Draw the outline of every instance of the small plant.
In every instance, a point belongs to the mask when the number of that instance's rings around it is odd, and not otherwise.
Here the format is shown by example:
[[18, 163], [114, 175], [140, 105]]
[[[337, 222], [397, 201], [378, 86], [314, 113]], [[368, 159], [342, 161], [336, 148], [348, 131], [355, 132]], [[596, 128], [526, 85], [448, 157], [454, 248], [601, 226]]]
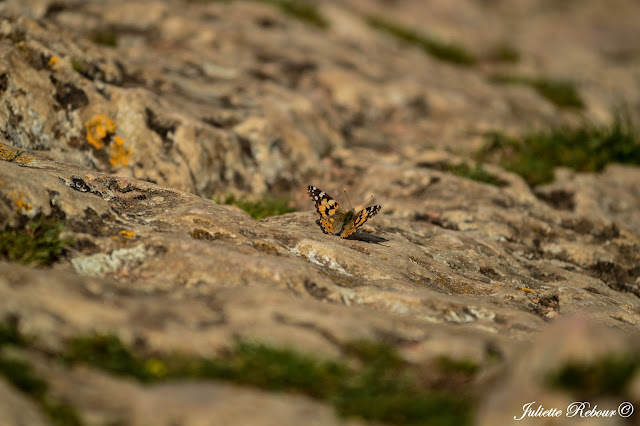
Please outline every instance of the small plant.
[[468, 402], [462, 397], [422, 389], [412, 378], [407, 366], [390, 346], [374, 342], [362, 341], [347, 344], [344, 349], [347, 356], [354, 358], [360, 366], [354, 367], [342, 362], [323, 360], [288, 349], [275, 348], [252, 342], [239, 342], [225, 354], [215, 358], [204, 358], [178, 354], [146, 358], [136, 355], [114, 336], [97, 336], [72, 338], [62, 358], [70, 364], [83, 363], [120, 375], [132, 377], [144, 382], [174, 379], [208, 379], [225, 380], [271, 390], [300, 393], [332, 403], [340, 414], [370, 420], [402, 425], [463, 425], [471, 423], [471, 412]]
[[458, 176], [470, 179], [476, 181], [496, 186], [505, 186], [504, 182], [486, 171], [482, 164], [478, 163], [473, 167], [471, 167], [465, 163], [455, 165], [451, 164], [447, 164], [443, 166], [443, 169]]
[[283, 13], [290, 16], [315, 26], [322, 29], [325, 29], [329, 27], [329, 22], [320, 12], [314, 3], [304, 3], [294, 0], [258, 0], [264, 3], [272, 5], [277, 8]]
[[486, 134], [489, 141], [484, 150], [478, 154], [479, 160], [493, 159], [507, 169], [520, 175], [532, 186], [552, 181], [554, 168], [560, 166], [568, 167], [578, 171], [601, 171], [608, 163], [640, 164], [640, 133], [627, 114], [616, 114], [612, 123], [608, 125], [597, 125], [586, 123], [577, 128], [559, 127], [546, 131], [537, 131], [528, 133], [520, 137], [511, 137], [498, 132]]
[[571, 391], [585, 397], [589, 397], [606, 395], [613, 396], [621, 396], [625, 392], [628, 385], [640, 370], [640, 361], [636, 355], [610, 354], [590, 363], [578, 362], [569, 362], [549, 375], [547, 379], [550, 386]]
[[[35, 401], [40, 407], [42, 411], [54, 425], [65, 426], [81, 426], [82, 422], [76, 411], [69, 405], [54, 401], [48, 394], [48, 383], [36, 373], [31, 365], [23, 360], [9, 358], [0, 351], [0, 375], [17, 389]], [[25, 346], [28, 340], [20, 334], [14, 322], [5, 321], [0, 323], [0, 348], [5, 345]]]
[[584, 102], [577, 90], [575, 84], [569, 81], [543, 78], [535, 78], [505, 74], [495, 74], [490, 77], [490, 81], [499, 84], [515, 84], [529, 86], [533, 88], [543, 97], [555, 105], [559, 107], [582, 109], [585, 107]]
[[507, 42], [503, 42], [493, 47], [493, 49], [489, 52], [488, 59], [494, 62], [515, 64], [520, 61], [520, 53], [514, 46]]
[[0, 323], [0, 348], [5, 345], [13, 345], [20, 346], [25, 344], [26, 342], [25, 338], [22, 336], [17, 327], [17, 323], [10, 321], [4, 321]]
[[232, 194], [228, 194], [223, 198], [214, 198], [214, 201], [218, 204], [234, 205], [245, 211], [255, 219], [259, 220], [270, 216], [274, 216], [294, 212], [295, 208], [289, 206], [289, 200], [280, 198], [280, 199], [265, 195], [260, 200], [254, 201], [247, 200], [243, 197], [239, 198]]
[[24, 229], [11, 229], [0, 232], [0, 257], [5, 257], [14, 262], [29, 265], [50, 265], [60, 257], [65, 246], [70, 245], [74, 240], [60, 237], [63, 227], [62, 223], [55, 219], [41, 218], [39, 219], [30, 221]]
[[118, 42], [116, 33], [113, 31], [97, 31], [91, 34], [91, 39], [94, 43], [108, 47], [113, 47], [113, 48], [117, 47]]
[[443, 356], [438, 359], [438, 365], [443, 372], [454, 374], [461, 374], [467, 376], [473, 376], [479, 371], [479, 366], [474, 362], [470, 360], [466, 359], [460, 360], [454, 359], [447, 357]]
[[16, 159], [24, 154], [24, 151], [17, 150], [15, 153], [5, 160], [12, 162], [16, 160]]
[[370, 16], [366, 18], [366, 22], [373, 28], [381, 30], [401, 41], [418, 47], [431, 56], [443, 61], [462, 66], [472, 66], [477, 62], [477, 58], [462, 46], [454, 43], [446, 43], [431, 37], [429, 37], [402, 25], [377, 16]]

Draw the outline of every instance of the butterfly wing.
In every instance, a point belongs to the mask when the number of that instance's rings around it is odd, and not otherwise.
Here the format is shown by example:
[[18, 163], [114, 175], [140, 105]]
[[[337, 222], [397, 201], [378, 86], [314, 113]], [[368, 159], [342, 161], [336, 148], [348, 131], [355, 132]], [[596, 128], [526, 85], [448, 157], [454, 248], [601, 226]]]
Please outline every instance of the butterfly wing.
[[352, 234], [370, 218], [377, 214], [380, 210], [382, 206], [376, 205], [365, 208], [358, 212], [354, 217], [352, 221], [346, 225], [344, 230], [342, 231], [340, 235], [342, 238], [346, 238]]
[[320, 217], [320, 225], [324, 233], [334, 234], [339, 231], [343, 222], [345, 211], [340, 207], [338, 203], [325, 192], [314, 186], [309, 185], [307, 189], [310, 199], [314, 201], [316, 210]]

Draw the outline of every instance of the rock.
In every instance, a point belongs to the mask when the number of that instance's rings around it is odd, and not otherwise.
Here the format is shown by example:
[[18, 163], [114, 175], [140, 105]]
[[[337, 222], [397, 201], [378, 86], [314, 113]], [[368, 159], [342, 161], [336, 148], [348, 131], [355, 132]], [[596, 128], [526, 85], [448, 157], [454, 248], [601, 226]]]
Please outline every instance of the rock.
[[[179, 380], [144, 385], [89, 365], [67, 365], [61, 361], [71, 338], [111, 333], [139, 356], [166, 356], [177, 353], [212, 359], [228, 353], [237, 341], [251, 341], [358, 368], [365, 362], [348, 354], [355, 341], [387, 344], [417, 381], [416, 388], [461, 395], [478, 408], [477, 424], [510, 422], [527, 401], [564, 408], [575, 397], [569, 390], [549, 389], [540, 378], [572, 358], [587, 362], [611, 351], [633, 355], [640, 326], [640, 203], [638, 166], [610, 165], [598, 174], [557, 168], [554, 182], [531, 188], [523, 178], [491, 163], [482, 165], [492, 184], [466, 178], [456, 167], [475, 166], [473, 155], [486, 143], [485, 132], [499, 130], [511, 135], [553, 125], [609, 122], [613, 103], [624, 101], [632, 118], [640, 101], [637, 66], [638, 5], [631, 0], [617, 0], [607, 9], [595, 0], [562, 6], [539, 1], [450, 4], [446, 2], [325, 2], [316, 9], [331, 22], [324, 29], [277, 7], [278, 2], [105, 1], [100, 3], [44, 0], [0, 1], [0, 232], [34, 234], [31, 225], [45, 218], [63, 225], [61, 239], [71, 239], [50, 267], [12, 264], [0, 240], [0, 327], [13, 323], [30, 342], [19, 345], [0, 341], [0, 362], [11, 350], [29, 361], [49, 386], [48, 398], [70, 404], [86, 424], [144, 424], [150, 416], [159, 424], [206, 424], [226, 418], [230, 424], [360, 424], [360, 420], [338, 418], [330, 400], [235, 385], [221, 380], [196, 383]], [[347, 209], [350, 203], [339, 190], [347, 187], [355, 205], [373, 194], [383, 210], [347, 239], [323, 234], [305, 188], [309, 183], [320, 187]], [[456, 40], [476, 53], [475, 66], [454, 66], [403, 43], [366, 23], [374, 15], [441, 40]], [[489, 76], [502, 72], [535, 77], [573, 77], [586, 105], [581, 112], [552, 105], [530, 86], [492, 84]], [[0, 374], [2, 424], [48, 424], [36, 400], [15, 390]], [[216, 204], [230, 194], [250, 200], [283, 196], [299, 211], [256, 221], [237, 207]], [[497, 63], [492, 51], [507, 40], [520, 50], [520, 64]], [[638, 373], [624, 395], [637, 401]]]
[[0, 418], [5, 424], [16, 425], [24, 425], [45, 426], [49, 424], [43, 417], [38, 408], [32, 401], [15, 390], [16, 389], [4, 380], [0, 380]]

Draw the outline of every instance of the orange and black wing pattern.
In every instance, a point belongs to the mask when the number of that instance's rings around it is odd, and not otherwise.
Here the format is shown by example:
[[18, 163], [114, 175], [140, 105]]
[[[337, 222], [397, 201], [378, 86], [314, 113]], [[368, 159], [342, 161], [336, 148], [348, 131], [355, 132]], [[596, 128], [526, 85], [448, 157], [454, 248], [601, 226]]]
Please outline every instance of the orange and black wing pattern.
[[323, 231], [323, 232], [333, 234], [339, 232], [342, 227], [345, 211], [340, 207], [338, 203], [325, 192], [314, 186], [309, 185], [307, 189], [310, 198], [314, 201], [316, 210], [320, 217], [320, 225]]

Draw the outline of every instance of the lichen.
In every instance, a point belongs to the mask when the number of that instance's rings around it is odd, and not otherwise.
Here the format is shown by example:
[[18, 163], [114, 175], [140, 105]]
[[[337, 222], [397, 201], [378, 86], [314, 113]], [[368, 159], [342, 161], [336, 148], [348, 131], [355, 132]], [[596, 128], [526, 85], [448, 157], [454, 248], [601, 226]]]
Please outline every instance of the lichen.
[[24, 164], [31, 162], [33, 158], [27, 155], [26, 156], [24, 151], [12, 149], [0, 143], [0, 159], [10, 162], [14, 162]]
[[124, 141], [120, 136], [115, 136], [111, 145], [111, 152], [109, 160], [112, 166], [117, 167], [120, 163], [124, 166], [128, 165], [129, 161], [131, 157], [131, 149], [124, 146]]
[[25, 194], [20, 191], [20, 192], [13, 190], [9, 195], [9, 197], [12, 201], [14, 203], [15, 209], [18, 213], [26, 213], [32, 210], [33, 206], [25, 200]]
[[134, 238], [136, 234], [135, 231], [120, 230], [119, 235], [123, 237], [124, 238], [129, 240]]
[[59, 64], [60, 60], [61, 59], [56, 56], [51, 56], [48, 61], [47, 64], [48, 67], [55, 71], [56, 69], [57, 71], [57, 65]]
[[105, 114], [99, 114], [94, 116], [89, 120], [84, 123], [86, 131], [87, 142], [92, 145], [95, 149], [103, 149], [107, 143], [110, 147], [109, 161], [114, 168], [120, 165], [127, 166], [130, 160], [132, 152], [130, 148], [126, 147], [123, 139], [119, 136], [114, 136], [117, 126], [115, 122]]
[[87, 142], [97, 149], [102, 149], [105, 144], [105, 139], [116, 132], [116, 123], [105, 114], [98, 114], [93, 117], [84, 124], [87, 134]]

